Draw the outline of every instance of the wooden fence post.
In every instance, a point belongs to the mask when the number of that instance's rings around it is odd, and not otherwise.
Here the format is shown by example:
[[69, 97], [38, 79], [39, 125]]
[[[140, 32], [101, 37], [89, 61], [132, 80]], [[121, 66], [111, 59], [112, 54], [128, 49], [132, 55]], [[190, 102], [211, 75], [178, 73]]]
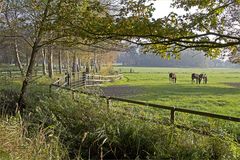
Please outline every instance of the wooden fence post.
[[65, 80], [64, 78], [64, 83], [67, 83], [68, 85], [67, 73], [65, 73], [65, 78], [64, 76]]
[[111, 102], [110, 97], [107, 97], [107, 107], [109, 110], [111, 106]]
[[71, 87], [71, 78], [69, 73], [67, 73], [65, 81], [66, 81], [68, 86]]
[[10, 70], [9, 73], [10, 78], [12, 78], [12, 72]]
[[58, 78], [58, 82], [57, 85], [60, 86], [60, 78]]
[[52, 90], [52, 85], [50, 83], [49, 90], [50, 95]]
[[72, 99], [75, 100], [75, 93], [76, 92], [72, 91]]
[[83, 86], [86, 86], [87, 73], [85, 72], [83, 72], [82, 75]]
[[171, 124], [174, 124], [175, 116], [175, 108], [174, 106], [171, 110], [170, 120]]

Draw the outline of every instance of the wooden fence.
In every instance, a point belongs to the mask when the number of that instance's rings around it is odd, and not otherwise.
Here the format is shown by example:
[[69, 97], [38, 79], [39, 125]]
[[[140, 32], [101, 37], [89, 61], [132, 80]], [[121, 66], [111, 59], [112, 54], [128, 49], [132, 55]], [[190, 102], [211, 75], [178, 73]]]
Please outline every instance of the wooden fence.
[[122, 74], [114, 75], [110, 75], [106, 76], [98, 75], [87, 74], [84, 72], [83, 71], [82, 76], [78, 76], [78, 78], [74, 78], [69, 74], [65, 76], [65, 83], [71, 88], [78, 88], [84, 86], [95, 86], [100, 85], [105, 82], [110, 82], [121, 79], [123, 76]]
[[122, 74], [114, 75], [103, 76], [101, 75], [95, 75], [87, 74], [84, 72], [83, 71], [82, 76], [78, 76], [78, 77], [77, 81], [76, 78], [71, 78], [73, 77], [69, 74], [66, 74], [64, 77], [60, 78], [56, 81], [50, 85], [50, 90], [52, 86], [59, 87], [68, 87], [72, 89], [80, 88], [81, 87], [96, 86], [101, 84], [105, 82], [110, 82], [121, 79], [123, 76]]
[[[22, 77], [22, 75], [20, 71], [18, 70], [0, 70], [0, 77], [3, 77], [16, 78]], [[32, 76], [33, 77], [40, 75], [42, 75], [42, 71], [36, 70], [34, 70]]]
[[[167, 106], [158, 104], [149, 103], [141, 101], [132, 100], [123, 98], [107, 96], [103, 95], [99, 95], [100, 98], [105, 98], [107, 102], [108, 107], [110, 106], [111, 102], [111, 100], [115, 101], [124, 102], [146, 106], [162, 109], [170, 111], [170, 121], [173, 125], [174, 124], [175, 118], [175, 113], [178, 112], [184, 113], [201, 116], [224, 120], [235, 122], [240, 122], [240, 118], [239, 117], [235, 117], [212, 113], [199, 111], [188, 109], [176, 107], [171, 106]], [[60, 88], [71, 91], [74, 98], [74, 93], [79, 93], [89, 95], [95, 95], [92, 93], [90, 93], [82, 91], [72, 89], [67, 87], [63, 87], [59, 85], [57, 85], [53, 83], [53, 84], [50, 85], [50, 90], [51, 90], [53, 86], [59, 88]]]
[[0, 76], [4, 77], [8, 77], [12, 78], [17, 77], [21, 77], [21, 72], [17, 70], [0, 70]]

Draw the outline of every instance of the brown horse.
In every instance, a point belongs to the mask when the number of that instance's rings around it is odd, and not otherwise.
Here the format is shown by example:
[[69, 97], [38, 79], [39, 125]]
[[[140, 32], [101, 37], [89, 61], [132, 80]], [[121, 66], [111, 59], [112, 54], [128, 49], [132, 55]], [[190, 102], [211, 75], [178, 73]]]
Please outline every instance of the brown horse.
[[171, 72], [170, 74], [169, 72], [169, 82], [173, 81], [171, 82], [176, 83], [176, 74]]

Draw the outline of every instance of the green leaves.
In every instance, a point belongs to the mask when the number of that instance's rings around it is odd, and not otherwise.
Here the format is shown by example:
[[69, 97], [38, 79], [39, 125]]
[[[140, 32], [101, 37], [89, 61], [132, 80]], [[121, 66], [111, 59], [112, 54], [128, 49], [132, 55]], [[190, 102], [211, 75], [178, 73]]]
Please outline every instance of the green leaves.
[[[144, 0], [123, 0], [119, 6], [115, 3], [95, 0], [92, 1], [88, 0], [74, 1], [76, 0], [43, 0], [39, 1], [33, 0], [20, 0], [26, 2], [27, 6], [21, 13], [25, 17], [19, 17], [19, 21], [28, 23], [34, 36], [41, 27], [43, 35], [43, 41], [49, 44], [58, 44], [65, 45], [64, 40], [69, 44], [74, 45], [79, 43], [94, 44], [108, 40], [118, 41], [120, 43], [126, 41], [143, 46], [147, 50], [163, 56], [172, 55], [178, 55], [179, 52], [189, 48], [194, 48], [206, 51], [214, 49], [214, 55], [208, 52], [211, 57], [221, 53], [215, 48], [227, 48], [231, 46], [239, 45], [239, 29], [231, 27], [232, 22], [238, 26], [239, 22], [237, 19], [239, 5], [239, 1], [193, 0], [186, 1], [184, 0], [174, 1], [172, 6], [185, 9], [187, 11], [186, 14], [180, 16], [173, 12], [164, 18], [152, 19], [152, 14], [155, 9], [151, 0], [148, 1]], [[46, 14], [46, 18], [42, 22], [42, 17], [48, 3], [50, 4]], [[33, 18], [27, 15], [30, 14], [34, 15]], [[195, 8], [194, 12], [189, 10]], [[24, 5], [20, 3], [19, 7]]]

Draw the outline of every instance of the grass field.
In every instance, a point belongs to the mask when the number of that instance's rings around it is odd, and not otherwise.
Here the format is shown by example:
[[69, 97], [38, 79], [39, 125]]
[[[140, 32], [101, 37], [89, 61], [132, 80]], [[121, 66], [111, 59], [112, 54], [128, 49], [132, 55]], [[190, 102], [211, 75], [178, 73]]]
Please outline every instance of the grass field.
[[[111, 87], [117, 92], [120, 92], [120, 96], [125, 98], [149, 102], [164, 105], [190, 109], [237, 117], [240, 117], [240, 103], [239, 99], [240, 95], [240, 69], [212, 69], [178, 68], [157, 68], [137, 67], [115, 67], [115, 70], [121, 71], [125, 75], [122, 80], [107, 84], [106, 86]], [[184, 123], [191, 127], [210, 130], [217, 130], [217, 132], [224, 130], [228, 132], [233, 133], [240, 139], [240, 124], [236, 122], [232, 122], [199, 116], [194, 116], [182, 113], [178, 113], [176, 116], [178, 123]], [[148, 107], [144, 107], [134, 106], [140, 111], [136, 114], [143, 113], [144, 115], [148, 114], [148, 117], [153, 117], [164, 120], [163, 116], [169, 118], [169, 112], [161, 110], [154, 109], [150, 112]], [[191, 79], [191, 73], [206, 73], [208, 77], [208, 84], [192, 84]], [[175, 72], [177, 75], [177, 84], [169, 83], [168, 76], [168, 72]], [[134, 73], [129, 73], [130, 68], [134, 70]], [[134, 90], [131, 92], [128, 90]], [[114, 96], [117, 96], [116, 92]]]
[[[139, 92], [132, 95], [126, 95], [126, 97], [130, 97], [132, 99], [151, 102], [161, 104], [178, 107], [189, 108], [204, 111], [208, 111], [214, 113], [218, 113], [225, 114], [233, 116], [240, 117], [240, 103], [239, 99], [240, 95], [240, 69], [203, 69], [181, 68], [151, 68], [135, 67], [131, 67], [136, 73], [129, 73], [130, 67], [120, 67], [114, 69], [121, 70], [124, 74], [124, 78], [121, 80], [107, 85], [127, 85], [127, 86], [139, 88]], [[191, 73], [206, 73], [208, 76], [208, 84], [199, 84], [201, 85], [191, 83]], [[168, 72], [175, 72], [177, 75], [177, 83], [175, 84], [169, 83], [168, 76]]]

